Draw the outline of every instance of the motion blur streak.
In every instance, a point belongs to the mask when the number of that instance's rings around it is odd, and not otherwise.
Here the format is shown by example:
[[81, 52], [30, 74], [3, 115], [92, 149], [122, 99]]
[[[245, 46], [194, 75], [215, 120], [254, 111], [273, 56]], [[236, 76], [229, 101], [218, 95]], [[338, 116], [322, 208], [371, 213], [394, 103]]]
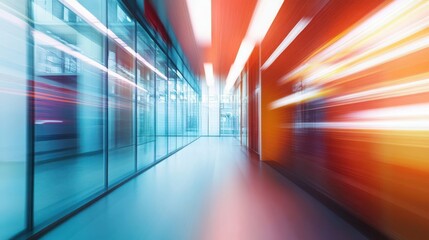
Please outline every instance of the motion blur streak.
[[276, 17], [280, 9], [283, 4], [284, 0], [259, 0], [255, 9], [248, 29], [246, 35], [243, 40], [241, 44], [235, 60], [231, 66], [226, 81], [224, 92], [229, 92], [234, 85], [239, 75], [242, 71], [250, 56], [256, 44], [260, 43], [264, 38], [272, 23]]
[[[368, 2], [354, 5], [352, 10], [331, 0], [319, 15], [314, 17], [299, 37], [280, 54], [275, 63], [262, 71], [262, 158], [274, 161], [282, 166], [287, 173], [321, 192], [359, 218], [394, 239], [426, 239], [429, 234], [429, 166], [428, 162], [429, 148], [429, 1], [412, 0], [408, 1], [380, 1], [371, 8]], [[268, 62], [272, 54], [273, 44], [267, 43], [261, 50], [262, 60]], [[283, 38], [268, 31], [267, 38], [275, 42], [283, 42]], [[288, 18], [283, 16], [282, 22], [273, 22], [273, 28], [280, 28], [286, 24]], [[296, 22], [309, 14], [304, 13], [293, 16]], [[348, 23], [339, 27], [338, 18]], [[359, 17], [349, 21], [347, 19], [359, 13]], [[287, 29], [293, 29], [295, 25], [289, 24]], [[286, 13], [280, 11], [279, 16]]]
[[113, 71], [109, 69], [88, 57], [78, 52], [73, 50], [69, 47], [65, 45], [43, 33], [38, 31], [33, 31], [33, 35], [36, 41], [55, 48], [73, 56], [109, 74], [109, 76], [122, 81], [136, 88], [145, 92], [149, 92], [147, 90], [133, 82]]
[[263, 70], [269, 67], [285, 49], [291, 44], [300, 33], [304, 30], [306, 26], [310, 23], [311, 19], [305, 18], [304, 18], [299, 21], [285, 38], [280, 44], [278, 47], [267, 60], [260, 69], [264, 69]]
[[271, 109], [274, 109], [286, 106], [288, 105], [315, 98], [316, 96], [320, 95], [320, 91], [316, 89], [317, 90], [308, 89], [310, 90], [305, 90], [301, 92], [301, 91], [288, 96], [278, 100], [271, 103]]
[[[426, 29], [429, 25], [429, 2], [425, 1], [394, 1], [385, 8], [381, 10], [352, 30], [344, 36], [322, 48], [297, 68], [280, 79], [281, 84], [295, 77], [304, 76], [309, 83], [320, 79], [327, 78], [323, 81], [332, 81], [358, 72], [388, 61], [395, 59], [429, 46], [428, 38], [416, 36], [411, 43], [408, 38]], [[329, 70], [320, 71], [318, 68], [321, 64], [329, 66]], [[407, 39], [409, 40], [399, 47], [393, 45]], [[392, 49], [385, 49], [392, 46]], [[384, 48], [384, 52], [379, 53]]]
[[58, 0], [70, 9], [76, 14], [83, 19], [89, 24], [99, 31], [100, 33], [105, 34], [110, 38], [116, 42], [128, 52], [133, 56], [134, 56], [141, 62], [148, 67], [164, 80], [167, 80], [167, 77], [156, 68], [153, 66], [145, 59], [139, 54], [137, 53], [120, 38], [113, 32], [109, 29], [92, 14], [76, 0]]
[[402, 96], [417, 94], [422, 93], [429, 92], [429, 79], [425, 79], [417, 81], [413, 81], [416, 77], [407, 78], [400, 81], [411, 81], [404, 83], [378, 88], [368, 90], [341, 96], [328, 99], [328, 103], [349, 104], [354, 103], [363, 102]]

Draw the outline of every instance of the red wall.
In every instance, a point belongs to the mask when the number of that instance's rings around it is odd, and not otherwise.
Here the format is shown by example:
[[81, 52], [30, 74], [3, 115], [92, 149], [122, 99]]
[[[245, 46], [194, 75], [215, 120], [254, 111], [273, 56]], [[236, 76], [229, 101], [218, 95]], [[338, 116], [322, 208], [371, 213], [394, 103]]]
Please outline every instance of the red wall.
[[[274, 101], [293, 94], [293, 87], [302, 80], [326, 66], [361, 53], [356, 51], [344, 52], [341, 58], [318, 63], [306, 75], [289, 78], [285, 84], [278, 81], [302, 63], [345, 35], [347, 31], [354, 29], [371, 14], [386, 6], [392, 1], [354, 1], [332, 0], [313, 19], [311, 23], [280, 56], [270, 67], [261, 73], [262, 108], [261, 123], [262, 143], [261, 158], [266, 161], [274, 161], [282, 165], [286, 171], [324, 194], [356, 216], [391, 237], [405, 239], [425, 239], [429, 234], [429, 159], [429, 129], [406, 130], [402, 129], [389, 129], [388, 124], [393, 121], [409, 121], [409, 112], [404, 111], [403, 116], [395, 117], [384, 115], [387, 109], [429, 103], [429, 90], [416, 93], [408, 89], [396, 92], [389, 91], [384, 95], [368, 99], [360, 98], [359, 102], [333, 101], [338, 97], [401, 84], [412, 83], [419, 79], [429, 79], [429, 47], [405, 56], [334, 81], [318, 85], [319, 94], [309, 99], [274, 109], [270, 107]], [[261, 59], [263, 64], [301, 17], [311, 16], [321, 1], [286, 1], [261, 46]], [[255, 63], [255, 50], [249, 64], [249, 82], [255, 81], [259, 67]], [[429, 35], [429, 30], [427, 29], [405, 40], [400, 44]], [[298, 127], [297, 122], [312, 123], [320, 123], [330, 127]], [[359, 127], [369, 122], [387, 122], [371, 129]], [[428, 116], [417, 113], [420, 117], [415, 121], [429, 121]], [[365, 119], [365, 115], [382, 114], [371, 119]], [[374, 59], [377, 53], [367, 57], [368, 62]], [[345, 128], [337, 122], [348, 124]], [[251, 142], [252, 148], [256, 142], [254, 138]], [[249, 114], [252, 103], [249, 98]], [[252, 139], [258, 135], [250, 133]], [[389, 39], [389, 34], [381, 42]]]

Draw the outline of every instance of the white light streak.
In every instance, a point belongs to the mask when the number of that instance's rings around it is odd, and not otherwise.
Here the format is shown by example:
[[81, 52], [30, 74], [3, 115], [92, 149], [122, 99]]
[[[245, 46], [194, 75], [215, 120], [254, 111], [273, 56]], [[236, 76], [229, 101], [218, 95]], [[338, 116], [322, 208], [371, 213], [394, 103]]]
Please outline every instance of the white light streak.
[[259, 0], [255, 9], [248, 29], [246, 35], [241, 44], [235, 60], [230, 69], [227, 77], [224, 92], [228, 92], [231, 90], [245, 65], [256, 44], [261, 42], [263, 40], [271, 25], [278, 13], [284, 1], [285, 0]]
[[[332, 65], [332, 70], [329, 74], [337, 73], [343, 67], [355, 61], [396, 43], [424, 29], [428, 26], [427, 16], [428, 6], [427, 2], [419, 0], [413, 1], [399, 0], [393, 2], [373, 15], [337, 41], [319, 53], [308, 59], [294, 70], [281, 78], [279, 83], [284, 83], [290, 78], [302, 73], [311, 66], [317, 65], [338, 54], [364, 42], [368, 42], [368, 39], [372, 39], [372, 46], [367, 46], [366, 51], [353, 57]], [[413, 52], [413, 44], [411, 44], [405, 52], [396, 55], [387, 53], [382, 57], [375, 60], [371, 59], [365, 62], [373, 61], [369, 63], [363, 63], [351, 67], [354, 69], [348, 69], [341, 75], [336, 75], [328, 79], [338, 78], [350, 75], [382, 63], [386, 62]], [[413, 17], [417, 18], [413, 24], [406, 24], [407, 28], [402, 25], [409, 20]], [[315, 73], [316, 76], [309, 76], [310, 79], [316, 80], [324, 74]]]
[[94, 27], [98, 31], [103, 34], [106, 35], [115, 42], [122, 47], [133, 56], [137, 58], [137, 60], [141, 62], [146, 66], [153, 71], [160, 77], [165, 80], [168, 78], [156, 68], [152, 65], [139, 54], [137, 53], [120, 38], [112, 31], [109, 29], [91, 13], [83, 6], [76, 0], [59, 0], [62, 4], [68, 8], [90, 25]]
[[404, 120], [395, 120], [393, 121], [361, 121], [339, 122], [309, 122], [299, 123], [295, 124], [294, 128], [304, 128], [327, 129], [334, 129], [357, 130], [385, 130], [408, 131], [429, 131], [429, 121], [425, 120], [412, 120], [408, 121]]
[[409, 118], [418, 119], [425, 118], [429, 123], [429, 104], [425, 103], [426, 104], [418, 104], [402, 106], [389, 107], [385, 108], [373, 109], [360, 111], [356, 112], [346, 115], [346, 118], [353, 119], [362, 119], [366, 120], [377, 119], [405, 119], [403, 118], [411, 119]]
[[263, 70], [267, 69], [280, 55], [295, 39], [305, 28], [310, 22], [312, 20], [308, 18], [304, 18], [299, 21], [284, 39], [279, 45], [277, 48], [266, 61], [261, 68]]
[[395, 97], [416, 94], [427, 92], [429, 92], [429, 79], [422, 80], [410, 82], [389, 86], [368, 90], [337, 97], [328, 100], [328, 102], [349, 103], [353, 103], [374, 100]]
[[272, 102], [270, 105], [270, 109], [276, 109], [282, 107], [300, 102], [314, 97], [320, 94], [320, 90], [316, 89], [311, 90], [301, 91], [300, 91], [287, 96]]
[[48, 45], [77, 58], [82, 61], [105, 72], [107, 72], [109, 76], [111, 76], [126, 83], [131, 85], [136, 88], [143, 91], [148, 92], [147, 90], [130, 80], [111, 70], [94, 60], [72, 49], [64, 44], [53, 38], [39, 31], [35, 30], [33, 32], [33, 36], [36, 42], [40, 44]]
[[256, 6], [249, 26], [246, 37], [255, 42], [260, 43], [264, 38], [281, 7], [284, 1], [285, 0], [259, 0]]

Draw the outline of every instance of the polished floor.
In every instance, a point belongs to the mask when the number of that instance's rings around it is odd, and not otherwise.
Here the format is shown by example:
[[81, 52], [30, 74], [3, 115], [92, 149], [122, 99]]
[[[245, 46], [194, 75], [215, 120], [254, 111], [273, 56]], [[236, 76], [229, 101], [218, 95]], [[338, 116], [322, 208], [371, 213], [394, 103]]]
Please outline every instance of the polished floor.
[[135, 178], [64, 223], [46, 235], [43, 239], [143, 239], [166, 240], [256, 240], [297, 239], [301, 240], [312, 239], [365, 239], [364, 236], [309, 195], [267, 165], [256, 160], [255, 155], [250, 153], [233, 138], [213, 138], [205, 137], [199, 139], [154, 167]]

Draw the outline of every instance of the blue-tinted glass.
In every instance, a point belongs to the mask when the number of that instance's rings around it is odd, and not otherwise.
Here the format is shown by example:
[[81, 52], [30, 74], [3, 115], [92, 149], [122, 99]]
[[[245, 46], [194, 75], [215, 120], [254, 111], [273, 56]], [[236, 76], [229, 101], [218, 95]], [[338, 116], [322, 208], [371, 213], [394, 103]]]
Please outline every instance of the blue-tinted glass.
[[108, 93], [108, 145], [109, 149], [108, 162], [108, 173], [109, 185], [114, 184], [135, 172], [135, 123], [134, 119], [135, 89], [134, 85], [135, 79], [135, 60], [134, 56], [135, 32], [135, 21], [116, 0], [108, 0], [108, 19], [109, 27], [117, 36], [109, 38], [108, 65], [109, 70]]
[[177, 148], [177, 115], [176, 117], [177, 111], [177, 89], [176, 84], [177, 74], [176, 69], [177, 68], [173, 67], [171, 61], [169, 66], [168, 85], [168, 92], [169, 90], [168, 99], [168, 149], [169, 153], [175, 151]]
[[[104, 163], [103, 130], [104, 100], [103, 96], [105, 79], [104, 56], [104, 36], [93, 26], [93, 22], [88, 23], [88, 15], [84, 15], [76, 9], [70, 6], [66, 7], [57, 0], [35, 1], [33, 6], [35, 25], [34, 37], [35, 87], [35, 164], [34, 195], [34, 218], [36, 226], [44, 225], [57, 219], [85, 202], [90, 198], [104, 189]], [[97, 4], [98, 9], [105, 9], [104, 1], [98, 0], [88, 0], [92, 5]]]
[[[158, 160], [163, 157], [167, 155], [168, 149], [168, 119], [167, 115], [168, 113], [168, 88], [167, 79], [162, 76], [156, 75], [156, 159]], [[167, 58], [165, 54], [161, 49], [157, 48], [156, 63], [156, 67], [165, 77], [167, 74]]]
[[177, 101], [177, 146], [180, 147], [184, 146], [184, 123], [185, 119], [184, 102], [184, 80], [181, 74], [179, 74], [179, 76], [177, 80], [177, 92], [178, 96]]
[[[137, 83], [140, 88], [137, 89], [137, 161], [139, 169], [146, 167], [154, 162], [155, 154], [155, 77], [155, 73], [146, 64], [139, 60], [137, 64]], [[137, 34], [137, 43], [138, 53], [150, 66], [154, 66], [155, 58], [155, 45], [153, 40], [149, 36], [143, 28], [139, 26]]]
[[25, 14], [27, 6], [27, 1], [19, 0], [8, 0], [0, 2], [0, 27], [1, 31], [0, 44], [0, 110], [1, 114], [0, 121], [0, 239], [7, 239], [25, 229], [26, 164], [27, 156], [27, 130], [25, 126], [27, 125], [27, 97], [26, 93], [27, 83], [27, 49], [25, 19], [21, 19], [18, 14]]

